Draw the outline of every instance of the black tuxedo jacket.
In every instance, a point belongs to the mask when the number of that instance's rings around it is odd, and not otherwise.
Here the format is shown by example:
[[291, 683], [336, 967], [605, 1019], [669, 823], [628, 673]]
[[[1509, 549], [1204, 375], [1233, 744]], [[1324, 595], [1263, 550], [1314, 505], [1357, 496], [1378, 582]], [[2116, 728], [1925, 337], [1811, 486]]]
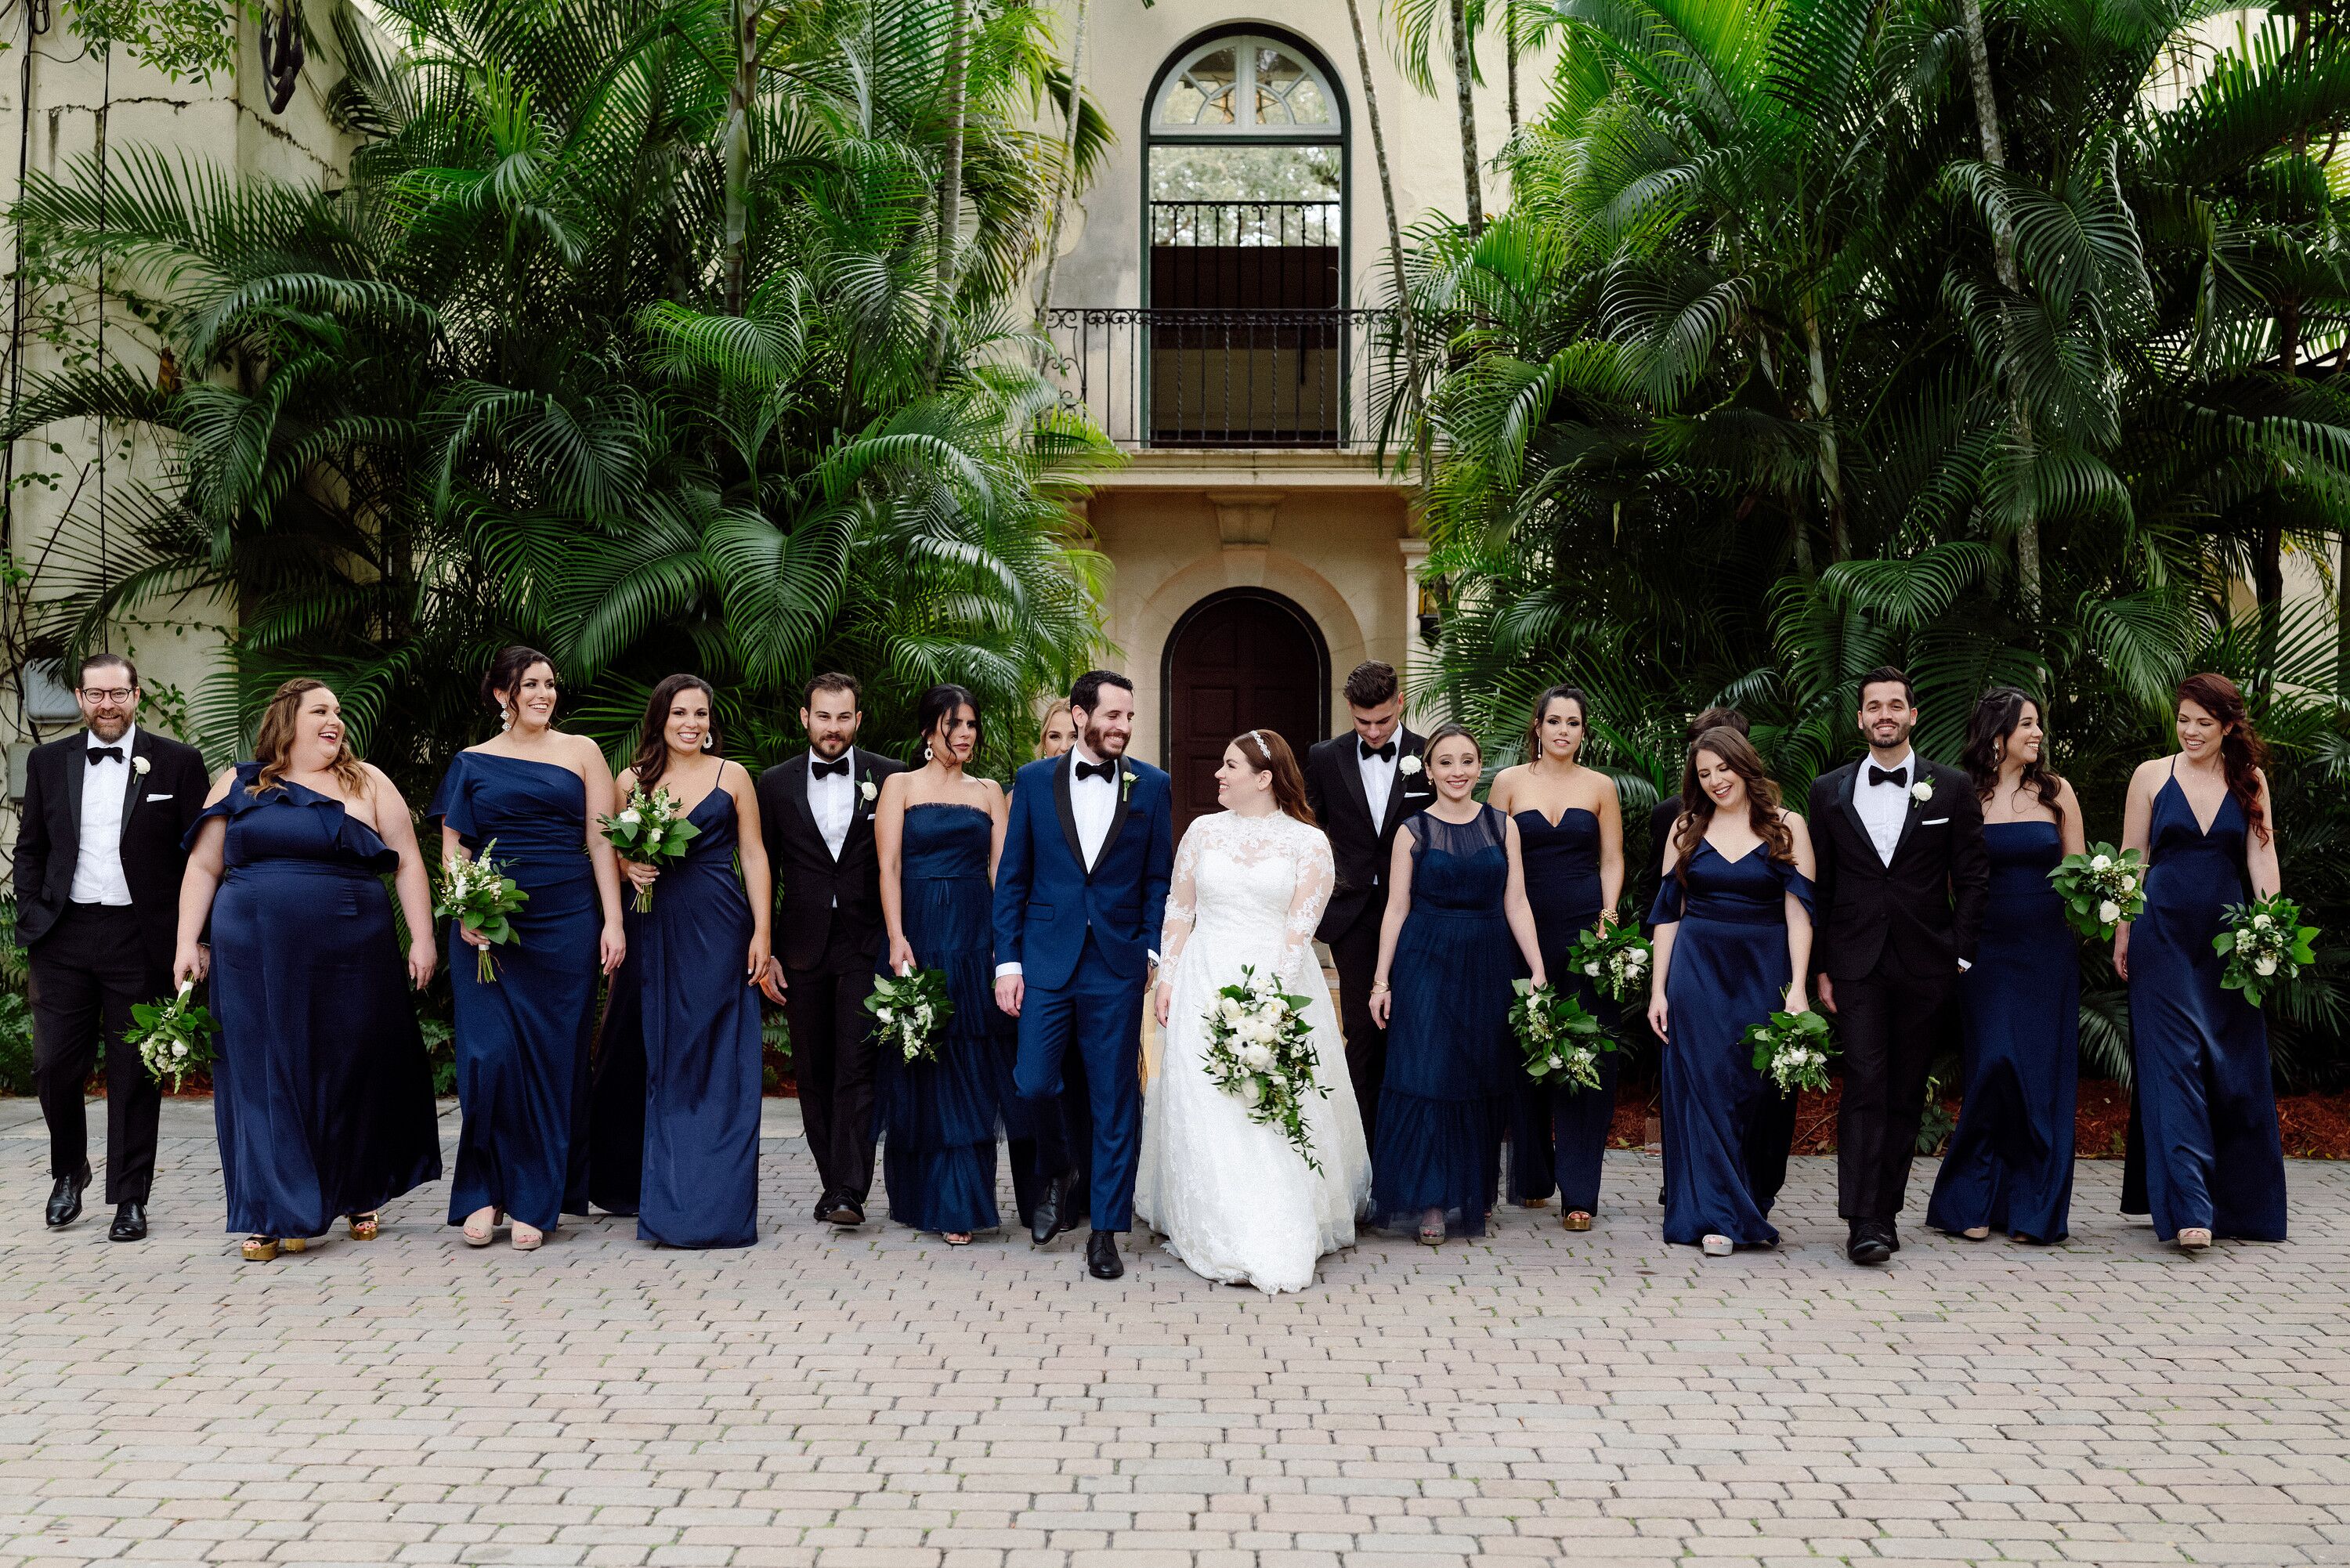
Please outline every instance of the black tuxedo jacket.
[[1359, 770], [1359, 741], [1351, 730], [1310, 747], [1304, 770], [1308, 804], [1330, 840], [1336, 884], [1316, 935], [1326, 942], [1339, 940], [1367, 917], [1376, 921], [1383, 911], [1385, 881], [1397, 830], [1404, 820], [1433, 803], [1437, 794], [1424, 771], [1409, 774], [1400, 770], [1401, 758], [1421, 756], [1425, 739], [1406, 728], [1398, 729], [1399, 767], [1383, 821], [1373, 822]]
[[[879, 960], [887, 938], [879, 894], [879, 867], [873, 825], [876, 802], [858, 794], [839, 859], [836, 863], [813, 817], [807, 797], [810, 753], [803, 753], [763, 772], [756, 784], [762, 827], [777, 898], [775, 949], [787, 969], [812, 971], [820, 968], [837, 940], [865, 963]], [[852, 747], [851, 778], [858, 786], [869, 782], [875, 786], [904, 766], [878, 753]]]
[[[168, 976], [176, 945], [179, 896], [187, 857], [182, 842], [202, 811], [210, 783], [200, 753], [192, 747], [141, 726], [136, 728], [130, 759], [145, 758], [150, 767], [142, 776], [133, 765], [100, 774], [126, 791], [119, 850], [150, 968]], [[31, 751], [14, 857], [18, 940], [31, 950], [49, 933], [67, 907], [79, 853], [83, 793], [95, 771], [86, 760], [88, 731], [78, 730]]]
[[1965, 772], [1919, 759], [1922, 779], [1934, 786], [1929, 800], [1910, 800], [1890, 865], [1880, 858], [1852, 801], [1862, 763], [1856, 762], [1815, 778], [1809, 795], [1809, 824], [1816, 861], [1816, 930], [1812, 968], [1837, 981], [1865, 978], [1884, 960], [1893, 972], [1921, 979], [1956, 978], [1960, 961], [1972, 962], [1987, 906], [1990, 874], [1979, 798]]

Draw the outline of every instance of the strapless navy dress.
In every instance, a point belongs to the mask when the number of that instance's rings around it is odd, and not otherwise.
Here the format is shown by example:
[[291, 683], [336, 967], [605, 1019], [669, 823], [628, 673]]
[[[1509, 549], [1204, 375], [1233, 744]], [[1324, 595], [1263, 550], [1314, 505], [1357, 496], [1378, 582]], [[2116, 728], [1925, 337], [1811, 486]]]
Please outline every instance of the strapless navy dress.
[[[1600, 996], [1591, 978], [1571, 971], [1566, 955], [1576, 940], [1597, 923], [1602, 909], [1599, 819], [1586, 808], [1568, 808], [1555, 825], [1534, 809], [1516, 812], [1526, 895], [1533, 912], [1548, 982], [1572, 990], [1585, 1009], [1613, 1032], [1620, 1023], [1619, 1004]], [[1587, 1090], [1560, 1090], [1521, 1078], [1513, 1107], [1510, 1197], [1516, 1202], [1558, 1196], [1562, 1211], [1596, 1212], [1605, 1149], [1612, 1124], [1620, 1053], [1608, 1051], [1599, 1056], [1600, 1085]]]
[[208, 819], [224, 820], [224, 874], [211, 910], [209, 1004], [221, 1027], [213, 1079], [229, 1232], [307, 1239], [327, 1232], [338, 1216], [369, 1212], [441, 1175], [436, 1105], [384, 876], [398, 866], [397, 854], [337, 799], [287, 781], [253, 795], [258, 763], [239, 763], [227, 796], [203, 811], [187, 837], [191, 845]]

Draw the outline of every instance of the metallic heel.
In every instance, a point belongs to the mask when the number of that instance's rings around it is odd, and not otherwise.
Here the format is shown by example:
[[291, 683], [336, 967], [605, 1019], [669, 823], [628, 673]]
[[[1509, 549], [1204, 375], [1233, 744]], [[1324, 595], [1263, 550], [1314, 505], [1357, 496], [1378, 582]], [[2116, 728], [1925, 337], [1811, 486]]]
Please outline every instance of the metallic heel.
[[244, 1262], [273, 1262], [278, 1256], [279, 1245], [277, 1239], [265, 1236], [250, 1236], [242, 1242], [241, 1256]]
[[1573, 1210], [1562, 1216], [1562, 1228], [1567, 1231], [1586, 1232], [1593, 1229], [1593, 1215], [1584, 1210]]
[[363, 1214], [354, 1214], [348, 1217], [349, 1237], [355, 1241], [373, 1241], [379, 1236], [380, 1218], [378, 1213], [370, 1211]]

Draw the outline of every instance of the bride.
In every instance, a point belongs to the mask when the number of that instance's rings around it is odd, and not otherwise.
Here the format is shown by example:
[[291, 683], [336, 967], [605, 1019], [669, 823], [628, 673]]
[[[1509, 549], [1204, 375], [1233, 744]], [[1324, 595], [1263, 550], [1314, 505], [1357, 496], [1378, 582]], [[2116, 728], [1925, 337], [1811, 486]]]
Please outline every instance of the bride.
[[[1297, 763], [1279, 734], [1253, 730], [1228, 744], [1216, 776], [1222, 812], [1201, 818], [1186, 832], [1176, 858], [1162, 940], [1166, 954], [1155, 999], [1162, 1057], [1146, 1100], [1135, 1211], [1166, 1239], [1166, 1249], [1203, 1277], [1272, 1293], [1301, 1289], [1314, 1281], [1317, 1258], [1355, 1241], [1355, 1219], [1370, 1189], [1368, 1155], [1337, 1023], [1311, 940], [1334, 884], [1328, 839], [1313, 823]], [[1207, 1075], [1205, 1014], [1220, 988], [1242, 981], [1244, 966], [1311, 1000], [1305, 1012], [1318, 1060], [1315, 1080], [1330, 1093], [1304, 1096], [1305, 1120], [1321, 1172], [1317, 1175], [1278, 1127], [1253, 1122], [1241, 1100], [1218, 1088]]]

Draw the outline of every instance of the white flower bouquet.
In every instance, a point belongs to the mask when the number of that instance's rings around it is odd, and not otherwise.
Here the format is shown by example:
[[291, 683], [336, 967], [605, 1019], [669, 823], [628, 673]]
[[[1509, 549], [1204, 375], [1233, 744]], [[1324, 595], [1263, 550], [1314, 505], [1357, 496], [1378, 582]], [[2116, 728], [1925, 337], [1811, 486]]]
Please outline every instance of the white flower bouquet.
[[1837, 1051], [1826, 1019], [1817, 1012], [1774, 1012], [1765, 1022], [1749, 1026], [1742, 1040], [1752, 1048], [1752, 1064], [1784, 1096], [1804, 1088], [1822, 1092], [1829, 1087], [1828, 1064]]
[[2248, 904], [2228, 906], [2224, 912], [2225, 928], [2213, 938], [2213, 949], [2226, 960], [2221, 983], [2223, 988], [2240, 990], [2253, 1007], [2261, 1006], [2268, 991], [2296, 979], [2303, 966], [2314, 962], [2314, 944], [2320, 929], [2300, 924], [2302, 912], [2298, 904], [2280, 893]]
[[124, 1043], [135, 1047], [146, 1070], [158, 1084], [169, 1076], [172, 1092], [177, 1094], [186, 1075], [209, 1069], [214, 1058], [211, 1042], [218, 1026], [207, 1010], [192, 1002], [193, 981], [182, 981], [174, 997], [165, 1003], [138, 1003], [131, 1008], [135, 1026], [124, 1033]]
[[[510, 919], [530, 898], [512, 877], [504, 876], [492, 857], [496, 841], [491, 840], [478, 856], [444, 864], [439, 899], [433, 911], [437, 919], [452, 919], [494, 945], [518, 941]], [[496, 974], [490, 947], [477, 949], [477, 979], [484, 983], [495, 983]]]
[[1327, 1097], [1330, 1090], [1314, 1080], [1318, 1059], [1304, 1013], [1309, 999], [1284, 992], [1274, 979], [1258, 980], [1253, 967], [1242, 969], [1243, 981], [1220, 989], [1203, 1018], [1208, 1038], [1203, 1064], [1212, 1084], [1243, 1101], [1252, 1122], [1278, 1127], [1313, 1171], [1322, 1171], [1304, 1120], [1303, 1106], [1308, 1093]]
[[1610, 925], [1604, 923], [1582, 933], [1569, 950], [1566, 962], [1574, 971], [1591, 981], [1597, 994], [1620, 1004], [1646, 999], [1649, 992], [1653, 954], [1652, 945], [1630, 921]]
[[876, 1034], [897, 1047], [904, 1063], [936, 1060], [938, 1039], [954, 1011], [943, 970], [929, 969], [879, 980], [863, 1005], [876, 1019]]
[[1513, 981], [1518, 998], [1507, 1018], [1521, 1046], [1528, 1078], [1536, 1084], [1558, 1085], [1578, 1091], [1600, 1087], [1599, 1054], [1617, 1048], [1617, 1042], [1572, 994], [1553, 984], [1537, 990], [1528, 979]]
[[2049, 874], [2050, 882], [2064, 903], [2066, 919], [2084, 936], [2110, 940], [2119, 922], [2134, 920], [2143, 909], [2146, 866], [2140, 852], [2099, 842], [2085, 853], [2064, 857]]
[[[642, 864], [657, 866], [684, 857], [690, 842], [702, 831], [679, 812], [677, 800], [665, 786], [657, 786], [650, 793], [640, 786], [633, 789], [619, 813], [598, 819], [607, 840], [621, 857]], [[639, 888], [635, 898], [636, 912], [644, 913], [651, 909], [652, 888]]]

